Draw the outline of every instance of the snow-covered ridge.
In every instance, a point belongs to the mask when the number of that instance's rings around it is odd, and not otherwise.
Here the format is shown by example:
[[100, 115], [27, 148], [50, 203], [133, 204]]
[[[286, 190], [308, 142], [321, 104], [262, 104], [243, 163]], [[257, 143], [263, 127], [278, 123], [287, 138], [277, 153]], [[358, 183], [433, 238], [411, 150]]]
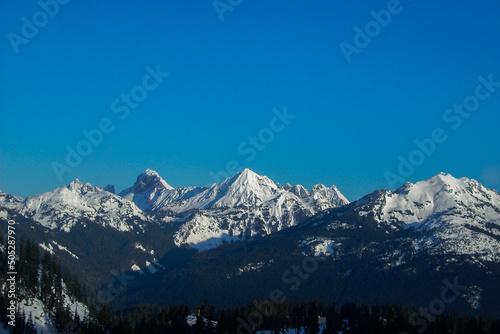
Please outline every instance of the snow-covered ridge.
[[167, 223], [175, 222], [181, 225], [175, 236], [175, 244], [180, 245], [186, 243], [195, 248], [208, 249], [216, 247], [224, 243], [253, 237], [257, 235], [263, 236], [297, 224], [321, 210], [343, 206], [349, 203], [335, 186], [329, 188], [323, 185], [316, 185], [309, 191], [300, 185], [282, 187], [265, 176], [259, 175], [248, 169], [244, 169], [235, 175], [209, 187], [190, 187], [173, 189], [156, 171], [148, 169], [140, 174], [133, 186], [116, 195], [112, 186], [104, 188], [81, 182], [77, 179], [68, 185], [42, 194], [29, 197], [25, 200], [0, 193], [0, 216], [8, 220], [9, 210], [13, 210], [51, 229], [69, 232], [77, 224], [85, 225], [90, 222], [122, 231], [145, 230], [145, 223], [153, 221]]
[[194, 208], [199, 209], [212, 209], [237, 207], [243, 205], [252, 206], [259, 205], [277, 196], [279, 190], [277, 185], [268, 178], [257, 174], [248, 169], [244, 170], [218, 184], [214, 184], [209, 188], [197, 195], [181, 204], [181, 206], [190, 209]]
[[196, 210], [182, 226], [175, 235], [175, 241], [178, 246], [185, 243], [200, 250], [214, 248], [224, 243], [253, 237], [257, 235], [264, 236], [291, 226], [297, 225], [305, 219], [312, 216], [321, 210], [343, 206], [350, 202], [334, 187], [328, 188], [322, 185], [317, 185], [309, 192], [301, 186], [289, 186], [281, 187], [268, 178], [257, 174], [247, 168], [236, 175], [216, 184], [194, 196], [167, 206], [168, 210], [179, 212], [190, 210]]
[[6, 209], [19, 210], [20, 210], [23, 204], [24, 199], [20, 197], [14, 196], [4, 193], [0, 191], [0, 207], [2, 207]]
[[19, 211], [24, 215], [38, 222], [47, 227], [64, 231], [69, 232], [74, 225], [80, 222], [81, 223], [87, 220], [98, 223], [104, 226], [109, 226], [121, 231], [128, 231], [132, 230], [134, 225], [140, 222], [147, 221], [148, 217], [132, 202], [128, 201], [117, 195], [107, 191], [102, 188], [93, 186], [89, 183], [83, 183], [76, 179], [67, 186], [61, 187], [49, 192], [29, 197], [23, 202], [18, 205]]
[[240, 206], [256, 206], [276, 198], [283, 193], [298, 198], [308, 199], [314, 205], [331, 207], [328, 203], [333, 201], [338, 205], [345, 205], [349, 202], [334, 185], [330, 189], [322, 185], [315, 185], [310, 193], [301, 185], [294, 186], [288, 185], [284, 187], [279, 186], [267, 177], [259, 175], [247, 168], [219, 183], [214, 183], [210, 188], [200, 187], [191, 187], [174, 189], [163, 185], [166, 184], [156, 172], [149, 170], [139, 176], [133, 186], [119, 193], [124, 198], [133, 201], [143, 210], [158, 211], [169, 211], [180, 212], [193, 209], [203, 210], [225, 208], [232, 208]]
[[395, 191], [383, 190], [375, 192], [354, 203], [354, 209], [361, 216], [372, 217], [379, 225], [392, 230], [412, 228], [421, 232], [422, 236], [416, 245], [417, 250], [439, 250], [447, 253], [464, 254], [480, 254], [481, 259], [487, 261], [500, 261], [500, 254], [500, 193], [494, 190], [486, 188], [475, 180], [464, 178], [457, 179], [449, 174], [441, 173], [429, 179], [414, 183], [407, 183]]
[[133, 186], [120, 193], [123, 198], [133, 201], [137, 206], [151, 214], [161, 216], [164, 222], [178, 221], [183, 223], [175, 235], [175, 244], [180, 245], [186, 243], [195, 248], [202, 250], [213, 248], [225, 243], [259, 235], [266, 235], [297, 224], [321, 210], [343, 206], [350, 203], [335, 186], [329, 188], [323, 185], [315, 185], [310, 192], [300, 185], [282, 187], [267, 177], [257, 174], [249, 169], [244, 169], [235, 175], [209, 187], [193, 187], [172, 189], [156, 172], [149, 170], [139, 176]]
[[359, 209], [360, 214], [365, 215], [372, 212], [376, 220], [380, 222], [391, 222], [397, 224], [409, 224], [422, 222], [434, 215], [451, 215], [461, 214], [465, 218], [474, 214], [474, 218], [484, 221], [500, 222], [500, 195], [497, 191], [485, 188], [475, 180], [465, 178], [457, 179], [449, 174], [441, 173], [429, 179], [415, 183], [407, 183], [395, 191], [378, 191], [364, 197], [356, 203]]
[[[186, 244], [199, 250], [214, 248], [223, 244], [269, 234], [300, 223], [306, 219], [324, 210], [342, 207], [350, 203], [335, 186], [314, 185], [310, 191], [299, 185], [279, 185], [267, 177], [245, 169], [221, 182], [205, 187], [172, 188], [157, 172], [148, 169], [138, 176], [134, 185], [117, 195], [112, 192], [113, 187], [101, 188], [75, 180], [65, 187], [61, 187], [49, 192], [23, 199], [0, 192], [0, 219], [8, 219], [13, 211], [35, 220], [48, 228], [69, 231], [77, 224], [95, 223], [122, 231], [143, 230], [148, 222], [176, 223], [180, 226], [174, 235], [174, 241], [177, 245]], [[496, 258], [496, 238], [500, 238], [500, 195], [497, 191], [485, 188], [475, 180], [465, 178], [457, 179], [448, 174], [442, 173], [427, 180], [414, 183], [407, 183], [395, 191], [380, 190], [366, 196], [351, 205], [358, 216], [372, 217], [379, 225], [389, 231], [404, 228], [414, 228], [420, 231], [433, 231], [434, 240], [421, 240], [422, 248], [444, 238], [462, 253], [472, 253], [479, 249], [484, 251], [485, 258]], [[317, 249], [321, 253], [328, 254], [328, 245], [324, 245], [324, 249]], [[46, 244], [47, 250], [56, 245]], [[468, 240], [476, 240], [472, 245]]]

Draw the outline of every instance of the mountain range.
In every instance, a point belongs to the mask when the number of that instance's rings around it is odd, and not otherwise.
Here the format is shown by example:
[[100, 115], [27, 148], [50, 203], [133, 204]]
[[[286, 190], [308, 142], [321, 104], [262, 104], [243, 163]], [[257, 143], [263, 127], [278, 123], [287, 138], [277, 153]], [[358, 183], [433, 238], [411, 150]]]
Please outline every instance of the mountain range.
[[[275, 286], [289, 292], [288, 298], [299, 300], [318, 298], [330, 302], [395, 302], [425, 305], [437, 298], [445, 280], [459, 279], [466, 288], [458, 301], [446, 307], [472, 313], [498, 314], [495, 304], [500, 297], [500, 194], [473, 180], [442, 173], [424, 181], [405, 184], [395, 191], [379, 190], [350, 203], [335, 186], [314, 185], [310, 191], [299, 185], [281, 185], [248, 169], [209, 187], [173, 188], [155, 172], [149, 169], [138, 176], [134, 185], [116, 195], [113, 186], [96, 187], [78, 180], [49, 192], [24, 199], [0, 192], [0, 221], [3, 232], [8, 219], [17, 220], [20, 231], [37, 240], [41, 247], [57, 255], [63, 267], [76, 273], [93, 289], [103, 289], [119, 270], [130, 272], [136, 277], [123, 292], [113, 298], [116, 308], [138, 303], [201, 302], [206, 298], [221, 305], [237, 305], [256, 298], [267, 298]], [[296, 264], [304, 263], [305, 259], [317, 259], [317, 269], [305, 279], [287, 273]]]

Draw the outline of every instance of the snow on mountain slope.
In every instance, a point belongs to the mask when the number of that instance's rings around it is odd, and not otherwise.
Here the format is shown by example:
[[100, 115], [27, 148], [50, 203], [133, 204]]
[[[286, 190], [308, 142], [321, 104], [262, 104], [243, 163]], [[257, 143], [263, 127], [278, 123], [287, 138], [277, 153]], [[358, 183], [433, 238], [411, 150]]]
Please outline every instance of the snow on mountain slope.
[[[47, 306], [38, 298], [34, 296], [26, 296], [19, 301], [18, 305], [19, 309], [24, 311], [27, 320], [31, 316], [34, 325], [38, 333], [57, 333], [55, 326], [53, 317], [54, 315], [54, 310], [49, 310]], [[69, 296], [67, 290], [66, 285], [63, 281], [63, 301], [64, 307], [68, 309], [73, 316], [77, 314], [79, 319], [82, 320], [89, 315], [89, 310], [87, 306], [74, 298]]]
[[56, 333], [54, 322], [52, 318], [51, 313], [45, 306], [38, 298], [33, 297], [31, 298], [23, 299], [19, 304], [19, 308], [23, 310], [27, 318], [31, 315], [34, 325], [38, 333]]
[[184, 201], [168, 206], [174, 212], [180, 212], [194, 209], [198, 210], [188, 218], [175, 235], [175, 244], [180, 245], [186, 243], [195, 248], [202, 250], [216, 247], [223, 243], [253, 237], [257, 235], [264, 236], [299, 223], [323, 209], [338, 207], [350, 203], [335, 187], [329, 188], [322, 185], [316, 185], [310, 193], [301, 186], [280, 187], [268, 178], [257, 174], [247, 168], [235, 175]]
[[[53, 311], [48, 310], [41, 300], [35, 297], [29, 297], [21, 300], [18, 304], [19, 308], [23, 310], [27, 319], [31, 315], [35, 327], [38, 333], [57, 333], [53, 318]], [[80, 302], [74, 300], [66, 295], [64, 297], [64, 304], [71, 312], [73, 314], [77, 313], [79, 318], [83, 320], [89, 313], [87, 306]]]
[[317, 211], [320, 211], [334, 207], [339, 207], [349, 203], [348, 199], [334, 186], [328, 188], [321, 184], [313, 186], [310, 196], [311, 196]]
[[300, 241], [299, 247], [303, 249], [302, 253], [307, 256], [307, 255], [311, 255], [317, 257], [332, 256], [336, 254], [336, 248], [342, 244], [334, 240], [322, 237], [309, 237]]
[[356, 202], [361, 216], [372, 212], [376, 221], [392, 222], [396, 225], [418, 223], [437, 215], [459, 215], [463, 218], [473, 218], [477, 221], [495, 221], [500, 222], [500, 194], [494, 190], [487, 189], [476, 181], [465, 178], [457, 179], [448, 174], [441, 173], [427, 180], [414, 183], [407, 183], [394, 192], [381, 190], [367, 196]]
[[414, 183], [407, 183], [395, 191], [381, 190], [366, 196], [354, 204], [359, 215], [371, 217], [381, 225], [386, 226], [391, 230], [412, 228], [422, 233], [422, 237], [415, 245], [417, 249], [451, 252], [458, 254], [480, 254], [483, 260], [500, 261], [500, 195], [497, 191], [486, 188], [474, 180], [466, 178], [457, 179], [448, 174], [442, 173], [427, 180]]
[[173, 188], [161, 178], [157, 172], [147, 169], [146, 171], [138, 176], [137, 180], [133, 186], [123, 191], [118, 195], [137, 204], [141, 209], [150, 209], [152, 205], [160, 194], [166, 190], [172, 190]]
[[68, 186], [58, 188], [50, 192], [30, 197], [24, 200], [0, 192], [0, 217], [7, 218], [11, 209], [49, 228], [69, 232], [76, 223], [85, 224], [90, 221], [122, 231], [132, 231], [136, 227], [143, 229], [142, 222], [153, 221], [179, 224], [179, 228], [174, 237], [174, 242], [178, 245], [186, 243], [198, 249], [212, 248], [229, 241], [266, 235], [297, 224], [321, 210], [338, 207], [350, 203], [335, 187], [328, 188], [323, 185], [315, 185], [310, 192], [300, 185], [281, 187], [265, 176], [258, 175], [249, 169], [245, 169], [221, 182], [208, 187], [191, 187], [174, 189], [154, 171], [148, 169], [137, 177], [135, 184], [118, 195], [114, 194], [114, 187], [108, 185], [105, 189], [82, 183], [77, 179]]
[[59, 250], [64, 251], [74, 258], [78, 260], [79, 260], [79, 257], [73, 253], [64, 246], [62, 246], [55, 241], [51, 241], [46, 244], [44, 243], [40, 243], [39, 246], [45, 251], [53, 255], [55, 255], [55, 254], [54, 250], [56, 246]]
[[173, 202], [182, 200], [185, 198], [189, 198], [197, 194], [207, 188], [199, 187], [192, 187], [175, 189], [163, 180], [157, 172], [147, 169], [146, 171], [138, 176], [137, 180], [133, 186], [119, 193], [119, 195], [124, 198], [135, 203], [140, 208], [147, 211], [160, 211]]
[[[8, 209], [20, 211], [23, 205], [23, 203], [24, 199], [20, 197], [14, 196], [4, 193], [0, 190], [0, 207], [5, 208], [3, 209]], [[2, 212], [7, 212], [4, 210], [0, 210], [0, 214]]]
[[174, 205], [169, 208], [177, 212], [193, 209], [207, 210], [208, 209], [231, 208], [243, 205], [248, 206], [257, 206], [277, 196], [279, 192], [278, 186], [268, 178], [257, 174], [248, 169], [244, 170], [218, 184], [214, 184], [209, 188], [199, 194]]
[[258, 175], [249, 169], [245, 169], [220, 183], [215, 183], [210, 188], [200, 187], [193, 187], [173, 189], [169, 186], [165, 187], [166, 182], [154, 171], [148, 170], [139, 176], [133, 187], [127, 189], [120, 193], [123, 198], [133, 201], [142, 209], [155, 212], [162, 211], [171, 211], [175, 213], [185, 212], [189, 210], [202, 210], [232, 208], [240, 206], [258, 206], [285, 193], [296, 198], [304, 198], [304, 203], [318, 210], [332, 207], [332, 202], [336, 207], [350, 202], [335, 187], [329, 188], [322, 185], [316, 185], [310, 194], [303, 186], [299, 185], [282, 188], [265, 176]]
[[123, 231], [128, 231], [132, 230], [134, 225], [147, 220], [147, 218], [142, 211], [133, 203], [122, 198], [99, 187], [95, 187], [88, 183], [84, 184], [77, 179], [68, 186], [58, 188], [50, 192], [29, 197], [24, 201], [22, 210], [24, 215], [52, 229], [59, 229], [67, 232], [78, 222], [84, 220], [88, 220]]

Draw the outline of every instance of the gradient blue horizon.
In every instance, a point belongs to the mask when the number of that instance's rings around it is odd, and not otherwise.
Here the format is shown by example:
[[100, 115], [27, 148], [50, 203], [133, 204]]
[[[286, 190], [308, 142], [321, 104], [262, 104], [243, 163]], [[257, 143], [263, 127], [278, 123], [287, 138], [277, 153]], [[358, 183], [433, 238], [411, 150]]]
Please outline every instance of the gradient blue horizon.
[[[478, 108], [455, 129], [443, 118], [447, 110], [475, 93], [480, 76], [500, 82], [500, 24], [497, 18], [500, 4], [491, 2], [400, 1], [401, 11], [363, 48], [347, 62], [339, 46], [343, 42], [354, 45], [355, 27], [361, 28], [374, 19], [370, 12], [386, 9], [391, 1], [339, 1], [310, 3], [294, 1], [284, 4], [273, 0], [263, 3], [245, 1], [224, 13], [222, 22], [211, 1], [199, 3], [165, 1], [143, 4], [136, 1], [108, 3], [70, 1], [62, 6], [26, 44], [19, 44], [17, 54], [8, 38], [10, 32], [22, 36], [23, 16], [30, 21], [42, 9], [37, 2], [2, 1], [0, 7], [0, 190], [24, 197], [48, 191], [77, 179], [99, 186], [114, 184], [118, 192], [132, 185], [138, 175], [148, 168], [155, 170], [173, 187], [201, 186], [215, 181], [210, 174], [226, 170], [227, 163], [252, 170], [282, 184], [301, 184], [309, 189], [315, 184], [335, 185], [351, 201], [378, 189], [395, 188], [386, 181], [386, 172], [398, 174], [399, 156], [407, 159], [417, 148], [414, 140], [426, 140], [436, 128], [442, 128], [447, 138], [413, 171], [396, 182], [398, 187], [406, 181], [415, 182], [443, 172], [475, 179], [490, 188], [500, 190], [500, 88], [481, 101]], [[102, 119], [110, 119], [114, 127], [79, 165], [58, 179], [52, 162], [64, 163], [68, 146], [74, 149], [85, 137], [81, 131], [98, 128]], [[112, 103], [143, 83], [144, 77], [159, 64], [159, 69], [170, 74], [125, 116]], [[288, 113], [296, 115], [282, 130], [272, 132], [273, 138], [253, 155], [249, 151], [249, 138], [267, 130], [276, 114], [272, 109], [283, 110], [285, 105]]]

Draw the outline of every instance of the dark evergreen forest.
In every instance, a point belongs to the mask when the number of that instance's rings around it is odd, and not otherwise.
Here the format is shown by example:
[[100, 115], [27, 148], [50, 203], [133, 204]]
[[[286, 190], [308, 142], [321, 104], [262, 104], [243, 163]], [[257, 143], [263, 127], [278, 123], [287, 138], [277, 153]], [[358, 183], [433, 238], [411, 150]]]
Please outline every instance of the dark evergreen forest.
[[[405, 305], [379, 304], [372, 305], [349, 303], [340, 305], [330, 304], [319, 301], [288, 302], [281, 299], [271, 300], [257, 300], [246, 305], [222, 308], [216, 307], [209, 301], [194, 305], [186, 304], [159, 305], [147, 304], [136, 305], [115, 312], [109, 305], [99, 305], [94, 293], [86, 288], [79, 281], [77, 277], [68, 272], [63, 272], [55, 256], [47, 252], [42, 252], [36, 242], [22, 237], [18, 243], [17, 280], [17, 299], [37, 298], [42, 301], [52, 318], [58, 333], [123, 333], [140, 334], [169, 333], [187, 334], [210, 333], [214, 334], [237, 333], [250, 333], [265, 330], [275, 333], [287, 333], [290, 329], [303, 328], [306, 333], [314, 334], [319, 333], [392, 333], [396, 334], [409, 333], [420, 333], [487, 334], [500, 333], [500, 320], [484, 317], [447, 313], [431, 315], [424, 310]], [[8, 305], [6, 277], [8, 271], [7, 244], [2, 237], [1, 244], [0, 283], [3, 288], [0, 297], [0, 318], [5, 325], [8, 321]], [[12, 329], [12, 333], [36, 333], [32, 315], [16, 309], [16, 324]], [[88, 315], [82, 320], [65, 305], [63, 300], [65, 296], [88, 305], [89, 311]]]

